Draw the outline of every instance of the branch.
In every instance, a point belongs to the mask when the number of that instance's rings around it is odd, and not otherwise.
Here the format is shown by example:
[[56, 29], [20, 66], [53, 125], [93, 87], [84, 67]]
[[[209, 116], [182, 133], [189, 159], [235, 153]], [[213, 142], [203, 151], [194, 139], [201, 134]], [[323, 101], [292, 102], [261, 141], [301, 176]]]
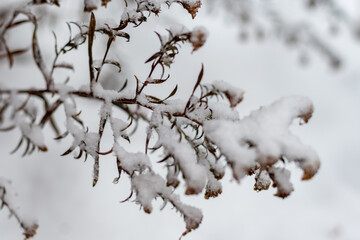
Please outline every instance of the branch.
[[38, 224], [34, 222], [28, 221], [26, 220], [21, 216], [16, 208], [13, 204], [13, 200], [11, 200], [9, 185], [9, 181], [8, 181], [4, 179], [0, 178], [0, 202], [1, 204], [0, 209], [4, 207], [5, 206], [9, 211], [10, 212], [10, 216], [14, 216], [17, 221], [23, 230], [23, 234], [25, 235], [25, 239], [28, 239], [34, 236], [38, 227]]

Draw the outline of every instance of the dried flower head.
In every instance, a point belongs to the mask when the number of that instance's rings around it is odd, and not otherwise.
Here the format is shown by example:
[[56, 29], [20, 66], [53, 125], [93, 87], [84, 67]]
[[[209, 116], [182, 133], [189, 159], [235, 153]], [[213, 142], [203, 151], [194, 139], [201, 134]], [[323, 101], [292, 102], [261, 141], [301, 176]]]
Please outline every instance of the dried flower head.
[[202, 4], [200, 0], [194, 1], [188, 0], [184, 0], [182, 1], [178, 1], [191, 15], [193, 19], [195, 18], [198, 11]]
[[191, 33], [190, 41], [193, 47], [193, 51], [195, 51], [202, 47], [205, 43], [207, 39], [208, 35], [208, 31], [203, 27], [195, 27]]

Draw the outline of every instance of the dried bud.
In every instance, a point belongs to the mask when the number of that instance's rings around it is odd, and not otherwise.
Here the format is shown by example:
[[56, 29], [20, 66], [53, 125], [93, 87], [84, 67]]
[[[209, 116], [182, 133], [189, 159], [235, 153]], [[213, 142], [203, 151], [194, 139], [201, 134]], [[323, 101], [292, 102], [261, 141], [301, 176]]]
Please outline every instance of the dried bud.
[[208, 36], [208, 34], [207, 30], [203, 27], [196, 27], [191, 33], [190, 41], [193, 47], [193, 51], [195, 51], [204, 45]]
[[101, 6], [107, 7], [107, 4], [112, 1], [110, 0], [101, 0]]
[[35, 223], [30, 226], [27, 226], [23, 223], [21, 223], [23, 228], [24, 228], [24, 233], [23, 233], [25, 237], [25, 239], [28, 239], [34, 237], [36, 233], [37, 228], [38, 230], [39, 225]]
[[211, 197], [215, 198], [216, 197], [222, 193], [222, 189], [218, 189], [214, 191], [211, 190], [213, 189], [207, 189], [204, 196], [205, 199], [209, 199]]
[[200, 8], [202, 3], [201, 2], [200, 0], [193, 2], [188, 0], [184, 0], [179, 2], [191, 15], [193, 19], [195, 18], [199, 8]]
[[194, 188], [188, 187], [187, 186], [185, 193], [187, 195], [194, 195], [198, 193]]
[[303, 120], [300, 123], [301, 126], [304, 123], [308, 123], [309, 120], [312, 116], [313, 111], [313, 107], [312, 105], [308, 107], [307, 111], [304, 112], [300, 115], [298, 116]]
[[256, 182], [254, 186], [254, 189], [255, 191], [268, 190], [271, 184], [271, 180], [269, 175], [267, 171], [261, 171], [257, 173], [255, 177]]

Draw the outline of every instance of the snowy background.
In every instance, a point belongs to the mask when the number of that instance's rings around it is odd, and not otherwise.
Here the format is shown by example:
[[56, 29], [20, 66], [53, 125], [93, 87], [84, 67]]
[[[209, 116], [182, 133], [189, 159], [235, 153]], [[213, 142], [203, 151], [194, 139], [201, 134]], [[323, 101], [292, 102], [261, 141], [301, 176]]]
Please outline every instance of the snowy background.
[[[179, 5], [164, 11], [159, 18], [152, 17], [138, 29], [131, 29], [131, 43], [120, 42], [116, 44], [114, 55], [124, 62], [131, 62], [122, 77], [135, 73], [139, 76], [145, 76], [149, 68], [142, 63], [158, 49], [159, 43], [154, 31], [165, 33], [163, 29], [181, 23], [190, 29], [198, 25], [205, 26], [209, 32], [208, 41], [202, 49], [192, 54], [190, 46], [184, 46], [171, 69], [172, 80], [161, 88], [161, 92], [166, 96], [178, 82], [180, 88], [175, 97], [186, 98], [190, 94], [203, 62], [205, 67], [204, 81], [225, 80], [246, 91], [245, 99], [238, 107], [241, 116], [246, 116], [251, 111], [287, 95], [297, 94], [308, 96], [314, 103], [315, 109], [313, 117], [307, 125], [293, 124], [292, 131], [317, 151], [322, 163], [319, 173], [310, 181], [300, 182], [301, 171], [294, 167], [292, 175], [295, 191], [285, 200], [273, 196], [274, 190], [257, 193], [253, 189], [253, 178], [245, 178], [240, 185], [231, 181], [228, 175], [223, 181], [223, 192], [218, 198], [206, 200], [200, 196], [182, 197], [183, 201], [202, 209], [204, 217], [201, 227], [183, 239], [201, 240], [234, 239], [287, 239], [336, 239], [351, 240], [360, 239], [360, 182], [358, 176], [360, 168], [360, 109], [358, 104], [360, 100], [360, 43], [344, 29], [340, 29], [340, 35], [334, 38], [324, 33], [344, 61], [340, 70], [331, 69], [321, 57], [315, 54], [311, 55], [309, 64], [305, 67], [300, 65], [298, 51], [286, 46], [275, 37], [259, 41], [250, 35], [247, 42], [239, 39], [239, 26], [222, 10], [209, 13], [205, 4], [194, 21]], [[22, 212], [38, 220], [40, 226], [34, 240], [114, 239], [177, 239], [185, 228], [182, 218], [168, 206], [160, 212], [161, 200], [151, 215], [145, 214], [134, 202], [118, 203], [130, 195], [129, 180], [124, 176], [116, 186], [111, 182], [116, 175], [115, 160], [111, 157], [102, 158], [99, 184], [92, 189], [92, 158], [85, 162], [68, 157], [60, 157], [70, 144], [70, 139], [51, 145], [48, 153], [38, 153], [22, 158], [21, 151], [11, 155], [7, 154], [18, 144], [19, 132], [0, 134], [0, 176], [10, 179], [17, 193]], [[36, 85], [41, 77], [31, 62], [19, 62], [11, 71], [3, 60], [0, 65], [1, 85], [23, 87]], [[0, 211], [0, 239], [12, 240], [22, 239], [22, 232], [14, 218], [8, 219], [8, 213], [6, 209]], [[87, 59], [79, 60], [79, 66], [71, 81], [76, 86], [87, 83]], [[88, 124], [97, 126], [98, 105], [84, 103], [84, 116], [88, 116]], [[66, 39], [67, 27], [55, 13], [53, 22], [48, 22], [61, 38]], [[72, 1], [63, 1], [63, 7], [67, 15], [61, 17], [70, 20], [75, 14]], [[144, 147], [144, 134], [140, 133], [129, 148], [138, 151]], [[53, 45], [52, 32], [42, 32], [41, 43], [51, 49]], [[298, 14], [297, 6], [284, 6], [290, 16]], [[12, 41], [21, 45], [25, 40], [17, 34]], [[325, 24], [323, 19], [314, 17], [314, 26]], [[95, 12], [98, 18], [106, 14], [105, 10]], [[118, 18], [117, 9], [108, 9]], [[47, 139], [51, 142], [52, 134], [50, 130]], [[343, 6], [353, 11], [353, 6]], [[22, 34], [29, 37], [30, 31]], [[86, 51], [86, 46], [79, 52]]]

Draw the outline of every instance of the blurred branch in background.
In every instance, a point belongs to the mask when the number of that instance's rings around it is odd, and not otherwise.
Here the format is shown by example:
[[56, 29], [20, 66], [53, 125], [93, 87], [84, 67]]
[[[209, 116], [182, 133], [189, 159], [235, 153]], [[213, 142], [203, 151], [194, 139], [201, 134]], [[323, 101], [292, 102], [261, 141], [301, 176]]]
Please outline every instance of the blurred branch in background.
[[10, 214], [9, 217], [14, 217], [17, 221], [23, 230], [23, 233], [26, 239], [33, 237], [36, 233], [37, 227], [38, 229], [38, 224], [33, 220], [26, 219], [19, 211], [17, 206], [15, 205], [16, 199], [15, 200], [15, 195], [10, 185], [11, 185], [9, 180], [2, 178], [0, 178], [0, 209], [7, 208]]
[[[322, 56], [332, 68], [337, 69], [342, 66], [342, 57], [338, 50], [333, 47], [331, 43], [331, 38], [336, 36], [342, 27], [359, 41], [360, 35], [360, 19], [357, 18], [358, 14], [354, 17], [342, 6], [346, 3], [333, 0], [312, 0], [288, 1], [276, 0], [268, 1], [258, 0], [254, 1], [250, 0], [208, 0], [210, 10], [215, 11], [222, 8], [225, 13], [225, 16], [230, 17], [232, 22], [239, 26], [240, 38], [244, 41], [251, 38], [261, 40], [275, 36], [282, 42], [287, 45], [294, 47], [299, 51], [299, 59], [301, 64], [307, 64], [310, 56], [312, 52], [316, 52]], [[313, 20], [320, 17], [321, 22], [320, 26]], [[354, 4], [354, 1], [347, 1], [348, 5]]]

